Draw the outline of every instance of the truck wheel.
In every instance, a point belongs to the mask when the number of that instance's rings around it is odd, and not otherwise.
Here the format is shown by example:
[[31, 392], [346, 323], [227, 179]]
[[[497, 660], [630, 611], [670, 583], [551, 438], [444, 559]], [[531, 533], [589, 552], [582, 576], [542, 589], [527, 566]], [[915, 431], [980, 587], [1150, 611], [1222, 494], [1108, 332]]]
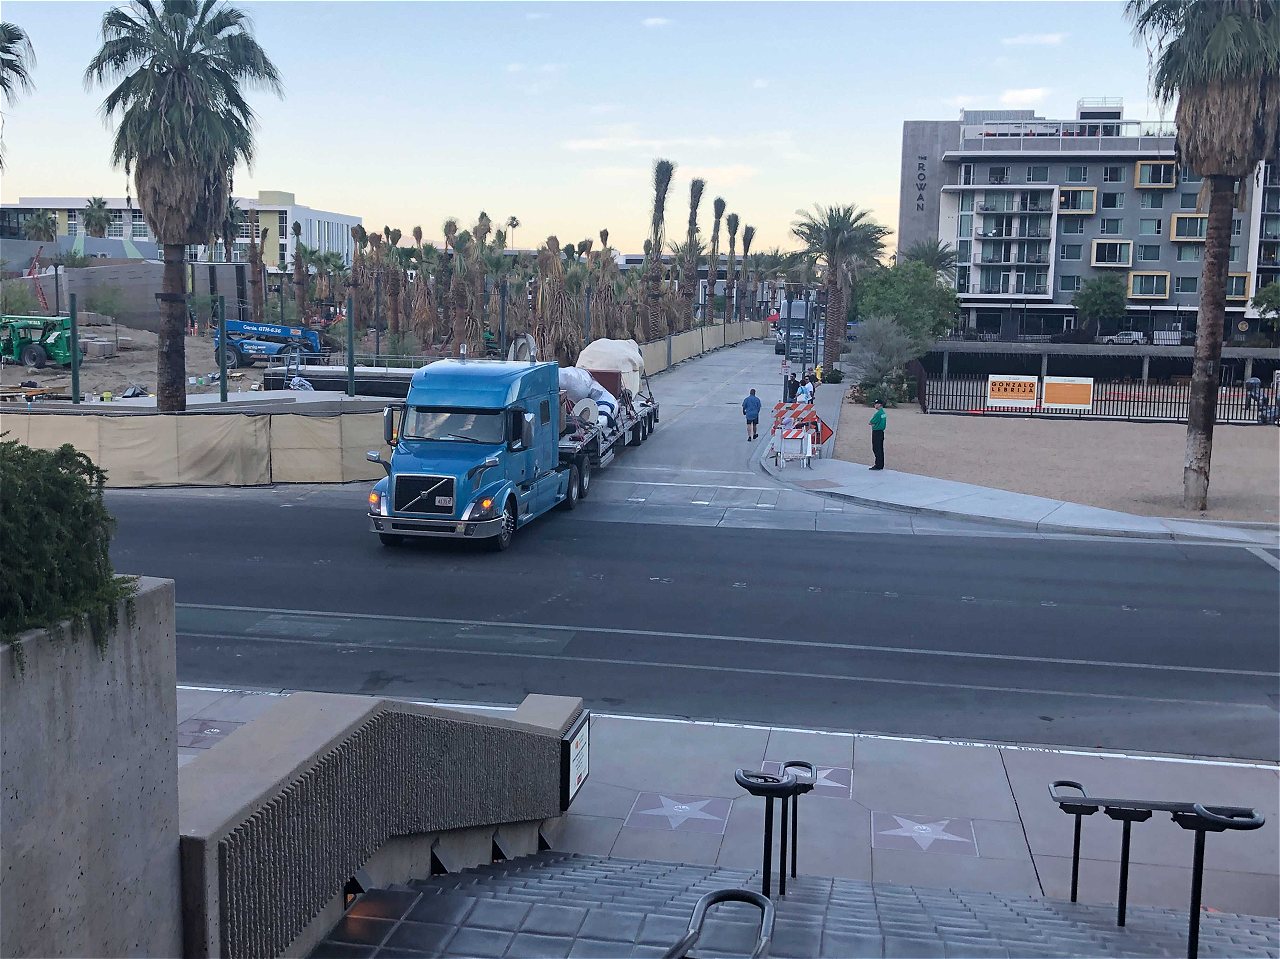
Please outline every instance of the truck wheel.
[[657, 427], [658, 419], [656, 415], [651, 414], [648, 418], [649, 426], [649, 433], [655, 432]]
[[509, 499], [503, 510], [503, 520], [499, 535], [492, 537], [489, 541], [491, 548], [495, 551], [501, 552], [509, 548], [512, 543], [516, 529], [517, 519], [515, 509], [512, 503]]
[[580, 499], [584, 499], [588, 497], [590, 488], [592, 468], [589, 457], [583, 456], [578, 459], [579, 481], [578, 486]]
[[641, 442], [642, 442], [648, 438], [650, 432], [647, 418], [641, 418], [640, 422]]
[[42, 345], [34, 343], [24, 346], [20, 354], [21, 363], [26, 366], [38, 369], [42, 369], [46, 366], [48, 358], [47, 352]]
[[641, 433], [641, 428], [638, 422], [632, 429], [628, 435], [626, 445], [634, 447], [639, 446], [642, 440]]
[[378, 535], [381, 544], [386, 547], [398, 547], [404, 544], [404, 536], [396, 534], [380, 533]]
[[581, 475], [578, 464], [575, 462], [570, 468], [567, 488], [565, 497], [561, 505], [567, 512], [576, 509], [581, 491]]
[[239, 352], [230, 346], [224, 349], [226, 369], [231, 370], [239, 368], [242, 364]]

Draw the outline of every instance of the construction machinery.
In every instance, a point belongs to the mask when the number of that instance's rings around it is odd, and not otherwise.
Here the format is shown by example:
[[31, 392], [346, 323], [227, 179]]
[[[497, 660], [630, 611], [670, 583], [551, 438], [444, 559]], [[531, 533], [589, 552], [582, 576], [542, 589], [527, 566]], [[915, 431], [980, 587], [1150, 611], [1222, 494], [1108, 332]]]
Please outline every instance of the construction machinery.
[[71, 363], [71, 317], [3, 316], [0, 320], [0, 361], [41, 369], [50, 363], [68, 367]]

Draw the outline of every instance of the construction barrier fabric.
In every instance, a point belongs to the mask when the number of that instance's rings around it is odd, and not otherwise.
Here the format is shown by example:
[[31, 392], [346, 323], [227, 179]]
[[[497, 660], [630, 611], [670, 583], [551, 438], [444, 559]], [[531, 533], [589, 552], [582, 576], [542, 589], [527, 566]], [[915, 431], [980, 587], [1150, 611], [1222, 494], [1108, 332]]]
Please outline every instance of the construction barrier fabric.
[[[36, 448], [53, 449], [69, 442], [107, 472], [108, 487], [200, 486], [249, 486], [276, 483], [333, 483], [378, 480], [383, 474], [381, 467], [364, 459], [367, 450], [384, 450], [380, 411], [349, 413], [275, 413], [143, 414], [11, 412], [0, 410], [0, 435]], [[647, 374], [653, 374], [709, 350], [764, 335], [764, 324], [749, 322], [696, 329], [640, 346]]]

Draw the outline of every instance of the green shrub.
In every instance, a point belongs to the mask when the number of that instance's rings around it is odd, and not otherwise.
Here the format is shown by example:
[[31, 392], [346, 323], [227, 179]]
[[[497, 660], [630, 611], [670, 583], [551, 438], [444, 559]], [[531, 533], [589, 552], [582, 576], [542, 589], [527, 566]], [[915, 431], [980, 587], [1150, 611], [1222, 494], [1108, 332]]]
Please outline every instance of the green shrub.
[[833, 368], [823, 372], [823, 382], [835, 384], [842, 382], [844, 378], [844, 374], [839, 368]]
[[97, 643], [102, 644], [116, 624], [118, 603], [133, 592], [133, 580], [115, 576], [108, 555], [114, 523], [103, 502], [105, 475], [86, 455], [66, 444], [54, 451], [33, 449], [14, 441], [0, 441], [0, 487], [4, 492], [4, 507], [0, 511], [0, 540], [6, 544], [6, 559], [0, 566], [0, 639], [8, 639], [30, 628], [55, 628], [64, 620], [71, 620], [73, 632], [87, 627]]
[[85, 295], [80, 301], [80, 306], [85, 310], [116, 319], [120, 316], [124, 308], [124, 299], [123, 294], [119, 286], [113, 284], [100, 287]]
[[30, 282], [26, 280], [11, 280], [0, 284], [0, 315], [18, 316], [39, 315], [43, 312], [40, 308]]

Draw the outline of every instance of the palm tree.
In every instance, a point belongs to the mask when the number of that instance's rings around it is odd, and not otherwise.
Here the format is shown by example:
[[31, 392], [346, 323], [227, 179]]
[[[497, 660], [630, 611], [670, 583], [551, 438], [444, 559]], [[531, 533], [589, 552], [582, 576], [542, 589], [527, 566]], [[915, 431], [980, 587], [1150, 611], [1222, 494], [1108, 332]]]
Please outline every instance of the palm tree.
[[241, 85], [260, 86], [278, 93], [282, 90], [277, 70], [252, 35], [244, 11], [212, 0], [164, 0], [158, 9], [150, 0], [138, 0], [132, 7], [110, 9], [101, 20], [102, 46], [85, 70], [86, 85], [118, 82], [103, 101], [102, 112], [109, 119], [120, 113], [111, 160], [134, 174], [138, 202], [149, 226], [163, 248], [164, 268], [161, 323], [158, 338], [157, 409], [162, 412], [185, 411], [186, 368], [183, 336], [186, 323], [185, 249], [188, 244], [205, 242], [219, 228], [230, 192], [230, 176], [239, 161], [252, 161], [254, 113], [242, 96]]
[[225, 209], [220, 231], [224, 247], [225, 261], [229, 263], [233, 262], [234, 254], [234, 244], [239, 235], [240, 229], [245, 220], [245, 213], [234, 197], [229, 197]]
[[314, 252], [301, 242], [301, 227], [299, 221], [294, 221], [291, 228], [294, 249], [293, 253], [292, 264], [294, 299], [298, 323], [305, 323], [305, 317], [307, 294], [308, 264], [309, 258]]
[[705, 179], [693, 178], [690, 184], [690, 207], [686, 240], [683, 249], [683, 259], [677, 258], [683, 277], [682, 294], [687, 303], [691, 324], [694, 302], [698, 286], [698, 258], [699, 249], [697, 221], [698, 210], [705, 187]]
[[56, 238], [56, 220], [48, 210], [40, 210], [28, 215], [23, 224], [23, 230], [24, 238], [31, 241], [53, 242]]
[[111, 213], [104, 198], [95, 196], [90, 198], [80, 216], [80, 224], [88, 235], [95, 238], [104, 238], [111, 223]]
[[251, 320], [257, 324], [265, 321], [265, 306], [263, 244], [268, 231], [267, 227], [259, 227], [259, 211], [255, 207], [249, 211], [250, 236], [247, 254], [249, 279]]
[[521, 224], [519, 219], [513, 215], [508, 217], [506, 222], [507, 236], [509, 242], [514, 250], [514, 235], [515, 231]]
[[[35, 63], [34, 50], [25, 32], [11, 22], [0, 22], [0, 92], [6, 105], [11, 104], [17, 92], [30, 92], [33, 88], [30, 72]], [[3, 149], [0, 145], [0, 171], [4, 170]], [[4, 114], [0, 110], [0, 124]]]
[[1232, 215], [1237, 187], [1244, 190], [1261, 160], [1280, 156], [1280, 0], [1129, 0], [1125, 8], [1137, 38], [1145, 42], [1153, 60], [1151, 82], [1156, 99], [1165, 105], [1176, 99], [1176, 155], [1179, 162], [1204, 178], [1203, 192], [1209, 195], [1188, 421], [1186, 456], [1183, 475], [1183, 506], [1200, 511], [1207, 508], [1213, 429], [1216, 417]]
[[715, 292], [718, 281], [719, 265], [719, 240], [721, 223], [726, 207], [726, 201], [718, 196], [713, 203], [714, 220], [708, 259], [707, 288], [707, 309], [706, 314], [703, 318], [704, 323], [714, 321], [715, 315]]
[[662, 260], [662, 251], [664, 244], [665, 206], [668, 192], [675, 169], [675, 163], [665, 159], [658, 159], [654, 165], [654, 199], [650, 224], [650, 232], [647, 242], [645, 276], [645, 294], [648, 300], [648, 319], [647, 338], [652, 341], [663, 337], [666, 332], [663, 328], [659, 299], [661, 294], [663, 265]]
[[[751, 225], [746, 225], [743, 230], [743, 258], [742, 273], [746, 276], [748, 272], [748, 264], [750, 260], [750, 250], [753, 243], [756, 231], [755, 227]], [[752, 288], [750, 284], [746, 284], [746, 291], [750, 301], [750, 296]], [[737, 280], [735, 277], [735, 293], [737, 289]], [[738, 312], [739, 316], [742, 312], [739, 308]], [[735, 301], [739, 298], [735, 294]]]
[[924, 240], [916, 243], [900, 253], [898, 262], [918, 262], [930, 268], [940, 280], [950, 283], [955, 282], [957, 263], [957, 252], [955, 248], [940, 240]]
[[869, 211], [850, 206], [816, 207], [813, 213], [798, 211], [800, 219], [793, 224], [793, 234], [804, 244], [803, 259], [821, 271], [827, 304], [823, 363], [828, 368], [833, 368], [842, 351], [845, 331], [847, 305], [851, 300], [857, 263], [875, 262], [883, 252], [883, 241], [890, 231], [869, 219]]
[[[734, 296], [734, 287], [736, 275], [736, 242], [740, 219], [736, 213], [730, 213], [726, 219], [726, 227], [729, 238], [729, 252], [726, 276], [725, 300], [725, 322], [729, 322], [731, 306]], [[736, 303], [731, 307], [736, 315]]]

